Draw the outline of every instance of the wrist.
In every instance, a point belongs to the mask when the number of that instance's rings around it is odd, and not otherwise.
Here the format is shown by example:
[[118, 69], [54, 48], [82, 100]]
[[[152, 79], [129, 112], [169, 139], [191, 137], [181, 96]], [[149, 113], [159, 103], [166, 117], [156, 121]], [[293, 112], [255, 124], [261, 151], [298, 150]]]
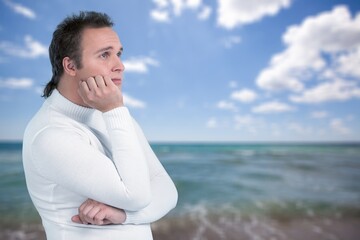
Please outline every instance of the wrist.
[[126, 220], [126, 214], [124, 210], [120, 209], [116, 209], [113, 215], [114, 216], [109, 217], [109, 220], [114, 224], [123, 224]]
[[119, 103], [119, 104], [111, 106], [104, 107], [104, 108], [98, 109], [96, 110], [102, 111], [100, 112], [105, 113], [120, 107], [124, 107], [124, 104], [123, 103]]

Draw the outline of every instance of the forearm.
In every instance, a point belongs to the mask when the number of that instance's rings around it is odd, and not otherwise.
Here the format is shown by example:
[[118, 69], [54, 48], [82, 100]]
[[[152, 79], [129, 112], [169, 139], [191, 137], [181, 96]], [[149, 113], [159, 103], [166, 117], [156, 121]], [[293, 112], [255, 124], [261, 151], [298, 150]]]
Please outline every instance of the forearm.
[[123, 191], [122, 200], [117, 206], [123, 205], [121, 208], [136, 210], [144, 207], [149, 204], [151, 198], [149, 174], [146, 160], [136, 133], [132, 120], [127, 108], [123, 104], [123, 99], [121, 87], [116, 85], [109, 76], [96, 75], [80, 82], [78, 92], [84, 103], [90, 107], [96, 109], [101, 112], [109, 135], [111, 145], [112, 153], [112, 159], [122, 183]]
[[152, 192], [154, 197], [148, 206], [138, 211], [125, 211], [122, 209], [118, 209], [90, 199], [87, 200], [80, 206], [78, 215], [72, 217], [72, 221], [79, 223], [86, 224], [104, 225], [109, 224], [142, 224], [154, 222], [165, 216], [168, 212], [176, 206], [177, 200], [177, 192], [175, 187], [168, 175], [166, 174], [157, 177], [152, 183]]
[[130, 211], [129, 209], [125, 209], [127, 216], [125, 224], [135, 224], [150, 223], [158, 220], [165, 215], [172, 209], [176, 206], [178, 195], [176, 188], [172, 180], [162, 165], [150, 146], [141, 129], [138, 124], [134, 120], [134, 124], [137, 134], [138, 138], [140, 141], [147, 160], [149, 171], [152, 197], [151, 202], [148, 206], [140, 210], [134, 211]]
[[[140, 128], [134, 120], [133, 122], [136, 133], [142, 148], [141, 150], [145, 155], [150, 176], [150, 183], [152, 199], [149, 205], [139, 210], [135, 211], [125, 208], [125, 212], [121, 209], [114, 209], [109, 206], [107, 207], [117, 216], [122, 219], [116, 219], [112, 221], [113, 225], [118, 220], [122, 221], [126, 216], [126, 221], [120, 223], [125, 224], [137, 224], [150, 223], [158, 220], [168, 213], [172, 209], [176, 206], [178, 196], [176, 188], [173, 182], [160, 162], [152, 150]], [[96, 222], [90, 215], [90, 222]], [[81, 216], [80, 211], [78, 216]]]
[[146, 207], [138, 211], [129, 211], [125, 210], [126, 214], [126, 220], [123, 224], [141, 224], [154, 222], [160, 219], [176, 206], [178, 197], [178, 194], [175, 186], [168, 175], [165, 173], [158, 176], [151, 182], [152, 200], [150, 204]]
[[137, 136], [133, 123], [133, 121], [126, 107], [119, 107], [103, 114], [104, 118], [110, 138], [112, 151], [112, 158], [121, 179], [124, 184], [126, 195], [130, 203], [123, 207], [130, 210], [135, 208], [135, 210], [146, 206], [150, 202], [151, 196], [149, 170], [147, 164], [145, 155], [140, 142]]

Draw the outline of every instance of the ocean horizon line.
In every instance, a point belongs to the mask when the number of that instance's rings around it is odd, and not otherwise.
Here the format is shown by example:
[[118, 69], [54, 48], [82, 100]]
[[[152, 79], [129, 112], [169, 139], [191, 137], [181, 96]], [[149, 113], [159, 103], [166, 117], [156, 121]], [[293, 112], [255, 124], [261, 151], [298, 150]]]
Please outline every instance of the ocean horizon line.
[[[177, 140], [179, 141], [171, 140], [168, 141], [164, 140], [152, 140], [154, 141], [149, 140], [149, 144], [160, 145], [164, 144], [173, 145], [271, 145], [308, 145], [312, 144], [319, 145], [360, 145], [360, 140], [345, 140], [341, 141], [337, 140], [330, 140], [326, 141], [322, 140], [312, 140], [314, 141], [306, 140], [297, 141], [293, 140], [265, 140], [243, 141], [209, 140]], [[22, 144], [23, 140], [5, 139], [0, 139], [0, 144]]]

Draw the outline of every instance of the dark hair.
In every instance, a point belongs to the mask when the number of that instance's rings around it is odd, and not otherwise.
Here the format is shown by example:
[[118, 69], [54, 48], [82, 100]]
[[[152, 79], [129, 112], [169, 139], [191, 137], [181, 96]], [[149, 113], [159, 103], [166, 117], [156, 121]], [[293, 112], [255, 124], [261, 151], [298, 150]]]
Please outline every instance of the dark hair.
[[57, 86], [60, 79], [64, 71], [62, 62], [65, 57], [68, 57], [73, 60], [76, 67], [82, 68], [81, 49], [82, 32], [87, 28], [93, 28], [112, 27], [113, 23], [111, 19], [107, 14], [90, 11], [82, 11], [77, 15], [74, 14], [65, 18], [57, 27], [53, 34], [53, 38], [49, 47], [49, 56], [52, 67], [52, 77], [45, 87], [42, 96], [46, 98], [50, 96], [52, 92]]

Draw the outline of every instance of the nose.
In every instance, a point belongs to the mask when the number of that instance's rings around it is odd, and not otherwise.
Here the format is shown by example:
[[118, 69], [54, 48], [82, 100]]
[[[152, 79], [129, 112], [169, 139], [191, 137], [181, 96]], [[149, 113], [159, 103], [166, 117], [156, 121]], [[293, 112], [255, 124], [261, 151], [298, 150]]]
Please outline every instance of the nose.
[[114, 64], [113, 71], [116, 72], [123, 72], [125, 69], [125, 67], [122, 61], [119, 57], [116, 56], [114, 60]]

